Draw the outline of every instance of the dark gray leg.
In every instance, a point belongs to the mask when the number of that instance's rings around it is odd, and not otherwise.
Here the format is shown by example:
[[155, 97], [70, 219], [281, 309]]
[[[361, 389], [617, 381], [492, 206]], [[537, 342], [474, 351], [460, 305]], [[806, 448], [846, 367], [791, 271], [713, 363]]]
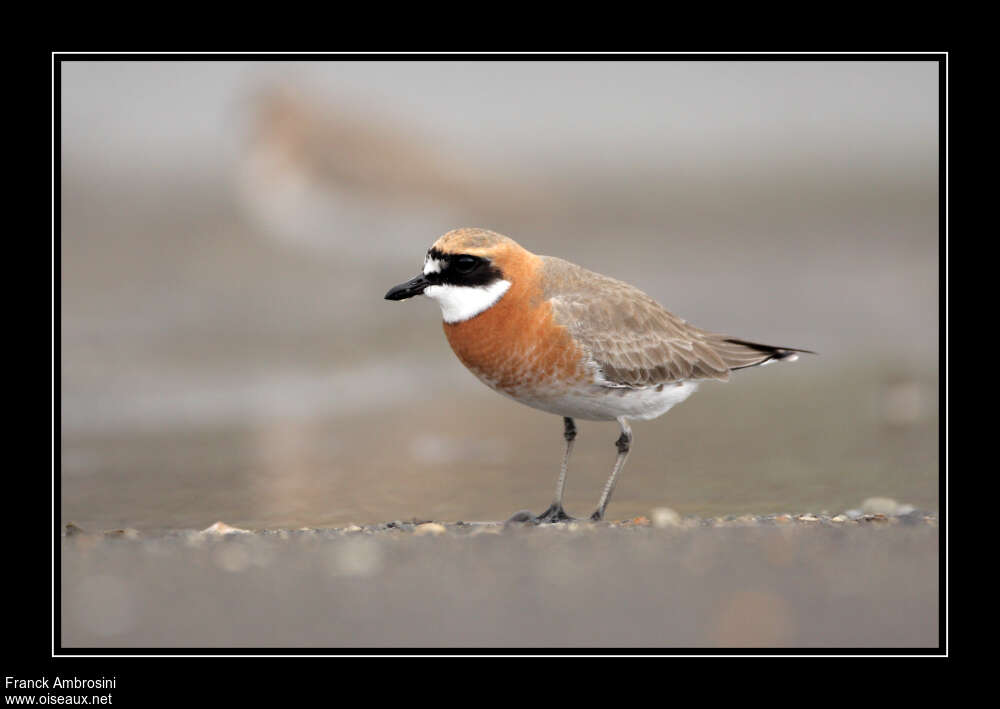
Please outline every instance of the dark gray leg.
[[559, 477], [557, 483], [554, 502], [549, 508], [534, 520], [539, 523], [563, 521], [573, 519], [566, 514], [562, 504], [569, 459], [576, 435], [575, 421], [569, 417], [564, 417], [564, 437], [566, 445]]
[[618, 419], [622, 432], [616, 443], [618, 454], [613, 470], [605, 486], [597, 508], [590, 518], [593, 521], [599, 521], [603, 518], [618, 476], [628, 456], [632, 439], [632, 434], [628, 422], [623, 416]]

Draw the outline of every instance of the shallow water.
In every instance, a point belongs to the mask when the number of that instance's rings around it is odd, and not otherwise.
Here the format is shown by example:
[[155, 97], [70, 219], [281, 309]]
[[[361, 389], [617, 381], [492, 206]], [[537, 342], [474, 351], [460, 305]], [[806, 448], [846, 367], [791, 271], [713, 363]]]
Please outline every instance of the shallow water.
[[[430, 385], [425, 397], [410, 397], [409, 404], [379, 412], [277, 421], [244, 426], [134, 431], [63, 437], [63, 518], [93, 529], [203, 527], [219, 519], [249, 527], [325, 525], [418, 517], [452, 520], [499, 520], [524, 507], [543, 509], [551, 499], [562, 451], [561, 420], [514, 404], [473, 383], [438, 396]], [[933, 381], [920, 381], [927, 408], [923, 418], [905, 425], [887, 423], [882, 407], [889, 385], [886, 370], [821, 372], [818, 357], [786, 372], [774, 367], [747, 373], [727, 384], [706, 385], [695, 396], [657, 421], [635, 423], [633, 449], [608, 512], [612, 518], [628, 518], [665, 504], [685, 514], [711, 515], [851, 509], [870, 496], [887, 496], [930, 510], [937, 509], [938, 457]], [[592, 509], [615, 457], [616, 425], [581, 421], [565, 494], [568, 510], [579, 517]], [[465, 376], [456, 362], [454, 378]]]
[[[218, 519], [251, 526], [336, 524], [424, 516], [440, 519], [500, 519], [525, 506], [544, 510], [552, 493], [563, 445], [559, 418], [524, 407], [490, 392], [464, 370], [445, 343], [434, 303], [421, 299], [399, 304], [381, 300], [385, 287], [409, 275], [410, 265], [316, 258], [277, 246], [253, 230], [221, 193], [215, 212], [190, 215], [191, 228], [151, 215], [152, 231], [132, 232], [147, 211], [125, 216], [126, 225], [104, 232], [70, 209], [63, 243], [61, 444], [62, 519], [95, 528], [205, 526]], [[674, 308], [700, 326], [732, 322], [735, 335], [818, 349], [821, 355], [738, 373], [727, 383], [705, 383], [693, 397], [654, 422], [636, 422], [633, 451], [616, 491], [610, 514], [628, 517], [662, 504], [693, 514], [849, 509], [868, 496], [883, 495], [935, 510], [938, 482], [936, 331], [924, 329], [935, 313], [913, 311], [909, 301], [928, 303], [937, 286], [918, 277], [932, 263], [880, 262], [886, 280], [903, 289], [885, 321], [891, 340], [871, 335], [884, 318], [863, 293], [843, 293], [834, 273], [801, 298], [776, 297], [766, 277], [754, 289], [770, 305], [747, 303], [748, 314], [735, 315], [733, 293], [722, 293], [706, 265], [689, 287], [652, 280], [639, 259], [630, 267], [664, 293], [674, 292], [695, 314]], [[581, 515], [593, 507], [614, 458], [615, 425], [581, 422], [566, 494], [569, 508]], [[794, 276], [799, 265], [758, 262], [748, 268], [780, 280]], [[649, 248], [632, 233], [635, 254]], [[416, 264], [426, 236], [414, 242]], [[88, 228], [85, 238], [74, 233], [78, 224]]]

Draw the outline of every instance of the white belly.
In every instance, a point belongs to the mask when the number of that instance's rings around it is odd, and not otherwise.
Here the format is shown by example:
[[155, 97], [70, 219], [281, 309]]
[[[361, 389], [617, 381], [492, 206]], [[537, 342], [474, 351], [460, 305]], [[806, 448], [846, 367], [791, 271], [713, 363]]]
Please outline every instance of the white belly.
[[558, 387], [533, 387], [529, 390], [519, 390], [511, 392], [495, 389], [499, 392], [523, 404], [561, 416], [596, 421], [609, 421], [620, 418], [647, 420], [659, 417], [675, 405], [683, 401], [697, 389], [698, 381], [685, 381], [678, 383], [666, 384], [660, 389], [653, 387], [638, 388], [608, 387], [593, 385], [569, 389]]

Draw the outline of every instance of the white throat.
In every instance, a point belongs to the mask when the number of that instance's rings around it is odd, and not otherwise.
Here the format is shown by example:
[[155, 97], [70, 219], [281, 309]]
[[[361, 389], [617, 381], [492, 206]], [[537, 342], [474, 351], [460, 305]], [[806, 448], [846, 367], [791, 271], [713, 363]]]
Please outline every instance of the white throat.
[[425, 295], [437, 301], [441, 308], [444, 321], [448, 323], [456, 323], [472, 318], [493, 306], [501, 298], [511, 285], [510, 281], [498, 280], [487, 286], [461, 286], [444, 284], [428, 286], [424, 291]]

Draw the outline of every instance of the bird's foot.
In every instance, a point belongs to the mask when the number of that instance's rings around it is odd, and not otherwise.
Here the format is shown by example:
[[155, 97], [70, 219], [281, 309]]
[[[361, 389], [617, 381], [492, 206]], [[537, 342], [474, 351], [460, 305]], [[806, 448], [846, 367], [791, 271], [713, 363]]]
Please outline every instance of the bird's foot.
[[506, 521], [506, 524], [519, 523], [531, 523], [536, 525], [560, 522], [574, 521], [575, 518], [570, 517], [565, 511], [561, 505], [553, 503], [546, 511], [537, 516], [533, 515], [529, 510], [522, 510], [517, 512]]
[[574, 519], [566, 513], [561, 504], [553, 503], [548, 509], [539, 516], [535, 517], [533, 521], [537, 524], [573, 521]]

